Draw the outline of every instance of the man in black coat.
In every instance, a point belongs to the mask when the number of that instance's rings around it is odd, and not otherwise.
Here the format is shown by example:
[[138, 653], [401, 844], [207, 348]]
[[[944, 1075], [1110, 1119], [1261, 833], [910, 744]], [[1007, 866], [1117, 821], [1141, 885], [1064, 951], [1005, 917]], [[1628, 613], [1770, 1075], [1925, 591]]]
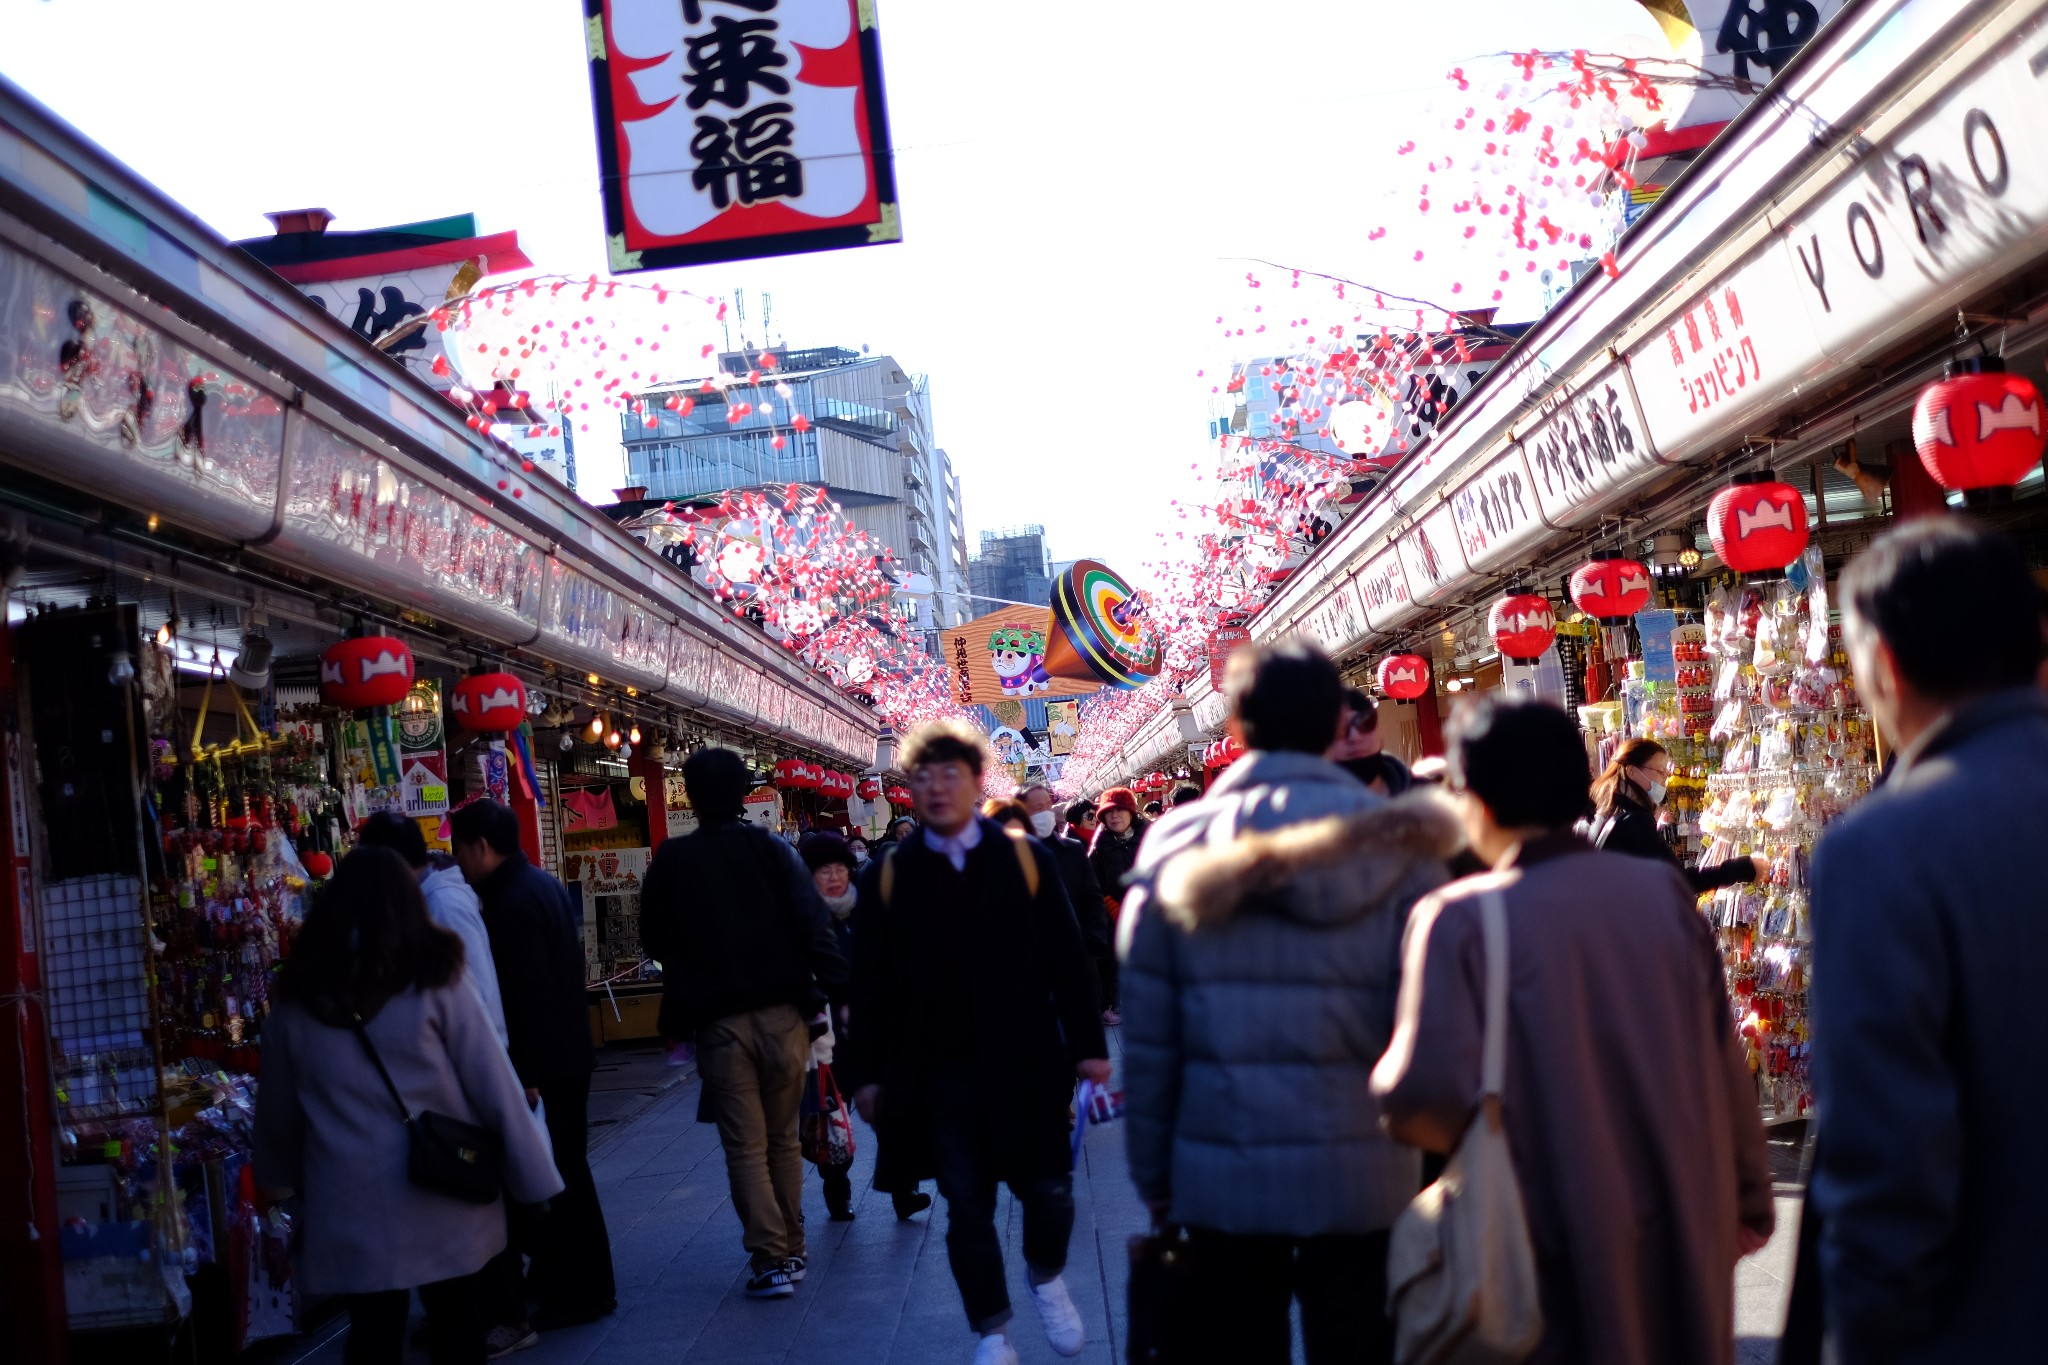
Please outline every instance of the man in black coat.
[[693, 833], [661, 843], [642, 885], [642, 945], [663, 966], [662, 1032], [675, 1039], [695, 1038], [707, 1109], [718, 1126], [735, 1207], [750, 1260], [749, 1297], [788, 1298], [805, 1272], [806, 1247], [801, 1211], [803, 1172], [798, 1129], [803, 1083], [812, 1043], [806, 1021], [830, 998], [844, 994], [849, 969], [810, 871], [789, 843], [744, 819], [743, 802], [752, 782], [744, 761], [730, 749], [708, 748], [691, 753], [683, 767], [684, 786], [701, 823]]
[[1111, 1075], [1087, 951], [1053, 857], [1040, 842], [975, 814], [985, 756], [979, 732], [961, 722], [939, 722], [913, 733], [903, 751], [921, 827], [864, 876], [853, 934], [859, 949], [848, 1050], [843, 1057], [861, 1114], [884, 1135], [876, 1184], [885, 1190], [932, 1170], [948, 1203], [948, 1253], [971, 1325], [983, 1338], [975, 1358], [982, 1365], [1015, 1365], [1005, 1331], [1011, 1312], [995, 1219], [997, 1183], [1007, 1182], [1023, 1210], [1023, 1248], [1034, 1301], [1055, 1351], [1071, 1356], [1084, 1346], [1087, 1334], [1061, 1277], [1074, 1221], [1068, 1116], [1077, 1074], [1103, 1086]]
[[1057, 831], [1057, 815], [1054, 794], [1044, 782], [1034, 782], [1020, 790], [1017, 797], [1029, 816], [1034, 834], [1051, 851], [1059, 867], [1060, 878], [1090, 953], [1095, 958], [1114, 951], [1105, 901], [1088, 856], [1087, 846], [1080, 840]]
[[[608, 1234], [588, 1163], [588, 1099], [595, 1058], [589, 1030], [580, 914], [562, 883], [528, 861], [520, 845], [517, 816], [505, 806], [484, 799], [457, 810], [450, 821], [456, 862], [477, 894], [490, 941], [508, 1032], [508, 1053], [530, 1102], [541, 1104], [564, 1191], [552, 1201], [540, 1226], [520, 1238], [533, 1259], [532, 1280], [542, 1304], [532, 1326], [542, 1331], [591, 1321], [615, 1311], [616, 1294]], [[496, 1263], [501, 1297], [517, 1272], [517, 1250]], [[515, 1304], [501, 1304], [499, 1316], [515, 1311]]]

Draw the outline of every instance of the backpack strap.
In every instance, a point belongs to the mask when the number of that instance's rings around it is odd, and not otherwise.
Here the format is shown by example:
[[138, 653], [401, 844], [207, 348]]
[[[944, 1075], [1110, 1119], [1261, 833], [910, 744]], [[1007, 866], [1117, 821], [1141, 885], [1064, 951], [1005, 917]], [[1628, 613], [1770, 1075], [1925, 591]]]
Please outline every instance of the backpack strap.
[[1035, 900], [1040, 889], [1040, 870], [1029, 844], [1029, 836], [1013, 828], [1006, 827], [1030, 897]]

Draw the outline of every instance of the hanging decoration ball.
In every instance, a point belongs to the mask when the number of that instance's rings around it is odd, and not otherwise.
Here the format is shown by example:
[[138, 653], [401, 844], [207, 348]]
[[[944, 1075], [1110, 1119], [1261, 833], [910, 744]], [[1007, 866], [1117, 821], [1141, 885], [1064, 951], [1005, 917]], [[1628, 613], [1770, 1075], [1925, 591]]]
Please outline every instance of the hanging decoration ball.
[[1549, 602], [1540, 595], [1524, 591], [1515, 591], [1494, 603], [1489, 614], [1489, 631], [1502, 656], [1512, 662], [1525, 665], [1535, 663], [1555, 639], [1556, 627], [1555, 616]]
[[1913, 438], [1921, 460], [1930, 476], [1946, 490], [1963, 492], [1973, 504], [2001, 500], [2011, 496], [2006, 492], [2040, 464], [2048, 432], [2044, 432], [2042, 401], [2035, 384], [2023, 376], [2005, 373], [2003, 362], [1993, 356], [1962, 362], [1959, 371], [1923, 390], [1914, 409]]
[[1738, 573], [1762, 577], [1777, 576], [1804, 552], [1808, 539], [1808, 518], [1803, 496], [1797, 487], [1778, 481], [1768, 471], [1738, 476], [1733, 484], [1716, 495], [1710, 504], [1707, 518], [1712, 545], [1727, 566]]
[[1570, 582], [1571, 597], [1580, 610], [1607, 626], [1621, 625], [1649, 604], [1652, 596], [1652, 579], [1645, 564], [1613, 552], [1597, 554], [1573, 573]]
[[1429, 662], [1420, 655], [1409, 653], [1390, 655], [1380, 662], [1377, 677], [1383, 695], [1400, 703], [1412, 703], [1428, 692], [1431, 685]]
[[390, 636], [360, 636], [342, 640], [323, 653], [320, 682], [326, 702], [345, 709], [365, 709], [396, 704], [407, 694], [414, 682], [414, 657], [404, 641]]
[[882, 789], [882, 781], [876, 776], [866, 776], [861, 779], [857, 790], [859, 796], [862, 800], [871, 802], [881, 795]]
[[323, 880], [332, 875], [334, 868], [334, 858], [324, 851], [314, 851], [303, 854], [302, 862], [309, 875]]
[[515, 730], [526, 718], [526, 691], [520, 679], [507, 672], [485, 672], [462, 678], [455, 685], [450, 705], [453, 716], [466, 730], [488, 733]]

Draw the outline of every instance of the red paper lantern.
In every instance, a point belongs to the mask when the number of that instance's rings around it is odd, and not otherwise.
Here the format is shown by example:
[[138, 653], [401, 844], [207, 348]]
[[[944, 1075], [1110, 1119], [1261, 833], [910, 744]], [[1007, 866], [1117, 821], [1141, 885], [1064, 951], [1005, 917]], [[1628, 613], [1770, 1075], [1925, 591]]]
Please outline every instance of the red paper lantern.
[[1518, 664], [1530, 664], [1537, 661], [1555, 638], [1556, 626], [1554, 614], [1548, 600], [1536, 594], [1519, 591], [1496, 601], [1489, 612], [1489, 631], [1502, 656]]
[[1422, 656], [1410, 653], [1390, 655], [1379, 664], [1378, 681], [1382, 693], [1397, 702], [1410, 703], [1429, 692], [1431, 681], [1429, 663]]
[[1575, 571], [1570, 581], [1570, 594], [1578, 608], [1604, 625], [1620, 625], [1647, 606], [1652, 597], [1652, 580], [1647, 568], [1641, 562], [1613, 553], [1598, 555]]
[[[1971, 494], [1983, 490], [2009, 489], [2040, 464], [2044, 446], [2043, 412], [2039, 392], [2028, 378], [2003, 372], [2003, 363], [1994, 357], [1963, 362], [1963, 371], [1923, 390], [1914, 410], [1913, 438], [1925, 470], [1945, 489]], [[1992, 496], [1978, 496], [1970, 501], [1991, 501]]]
[[303, 854], [302, 860], [305, 870], [313, 877], [324, 879], [332, 875], [334, 868], [334, 861], [331, 855], [322, 851], [314, 851]]
[[456, 720], [467, 729], [480, 732], [508, 732], [516, 729], [526, 718], [527, 695], [521, 680], [511, 673], [491, 672], [471, 675], [458, 681], [453, 691], [451, 710]]
[[799, 760], [799, 769], [794, 786], [801, 790], [820, 790], [826, 771], [821, 765]]
[[785, 759], [777, 762], [773, 770], [773, 783], [777, 788], [791, 790], [803, 788], [808, 768], [801, 759]]
[[889, 802], [896, 806], [908, 806], [912, 804], [912, 794], [908, 788], [901, 786], [892, 786], [887, 789], [886, 795]]
[[881, 795], [882, 789], [882, 784], [879, 778], [872, 776], [866, 776], [860, 780], [857, 791], [862, 800], [871, 802]]
[[1742, 574], [1767, 575], [1779, 573], [1803, 553], [1808, 542], [1808, 521], [1803, 495], [1794, 486], [1775, 480], [1768, 472], [1737, 476], [1736, 482], [1716, 495], [1710, 504], [1708, 515], [1709, 532], [1715, 550], [1730, 569]]
[[414, 656], [402, 640], [390, 636], [363, 636], [342, 640], [324, 652], [321, 671], [322, 695], [329, 704], [346, 709], [364, 709], [392, 705], [403, 699], [414, 683]]

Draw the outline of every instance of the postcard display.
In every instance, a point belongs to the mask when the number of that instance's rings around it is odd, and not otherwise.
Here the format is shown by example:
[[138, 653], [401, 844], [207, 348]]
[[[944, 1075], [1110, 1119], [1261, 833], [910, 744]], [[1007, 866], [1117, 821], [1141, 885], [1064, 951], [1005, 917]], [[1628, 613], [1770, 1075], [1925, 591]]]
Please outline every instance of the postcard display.
[[1703, 895], [1700, 905], [1718, 935], [1737, 1024], [1748, 1050], [1766, 1120], [1802, 1118], [1811, 1106], [1807, 997], [1811, 973], [1810, 868], [1814, 843], [1825, 825], [1869, 791], [1876, 772], [1873, 727], [1860, 703], [1830, 610], [1819, 551], [1811, 548], [1782, 580], [1736, 584], [1712, 593], [1701, 625], [1681, 625], [1672, 635], [1676, 685], [1630, 685], [1629, 732], [1664, 743], [1674, 767], [1669, 800], [1682, 857], [1696, 856], [1707, 867], [1746, 853], [1759, 864], [1760, 880]]

